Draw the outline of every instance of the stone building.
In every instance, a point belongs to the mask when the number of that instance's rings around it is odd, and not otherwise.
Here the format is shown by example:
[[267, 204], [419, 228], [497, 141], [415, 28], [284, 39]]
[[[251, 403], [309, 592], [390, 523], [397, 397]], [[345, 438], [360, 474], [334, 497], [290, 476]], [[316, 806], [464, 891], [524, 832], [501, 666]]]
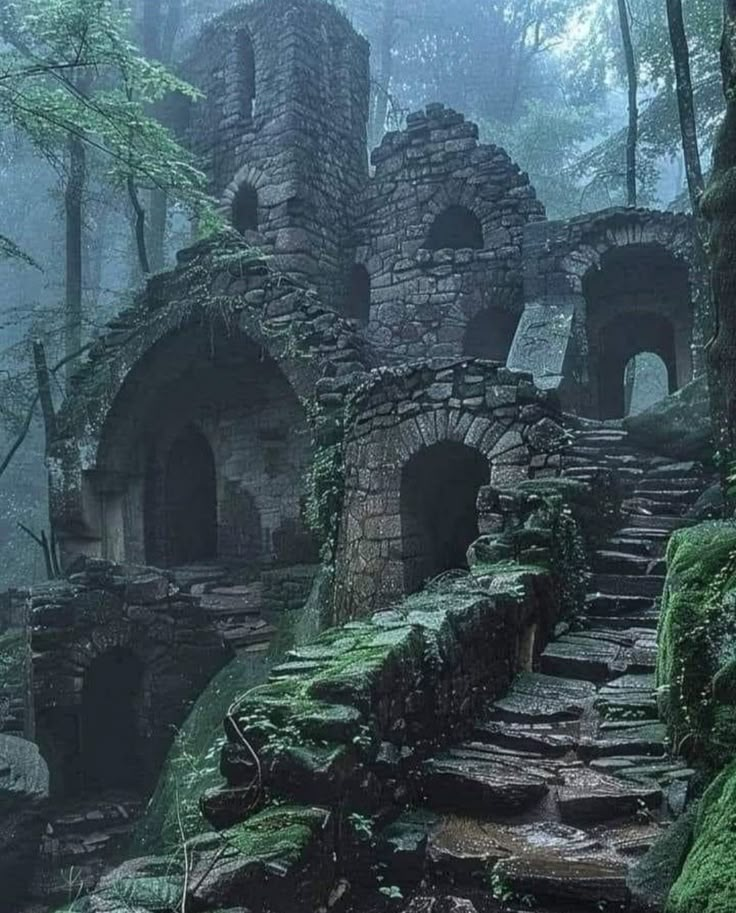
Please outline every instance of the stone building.
[[[38, 614], [38, 711], [58, 746], [74, 739], [66, 723], [84, 696], [92, 659], [82, 662], [83, 644], [94, 644], [94, 658], [116, 650], [147, 683], [147, 703], [133, 726], [176, 725], [202, 682], [191, 680], [159, 707], [155, 682], [174, 679], [195, 654], [200, 676], [224, 660], [212, 646], [213, 616], [195, 610], [199, 591], [180, 584], [219, 567], [228, 585], [262, 586], [266, 571], [298, 589], [326, 546], [317, 524], [305, 521], [320, 475], [336, 528], [326, 533], [337, 564], [336, 620], [368, 614], [462, 563], [478, 533], [476, 502], [481, 489], [560, 474], [568, 413], [607, 419], [624, 416], [626, 367], [642, 351], [660, 358], [670, 392], [687, 383], [701, 366], [692, 226], [687, 215], [618, 209], [551, 223], [527, 176], [501, 148], [479, 142], [477, 126], [438, 103], [408, 117], [405, 130], [388, 134], [367, 162], [366, 137], [369, 84], [368, 47], [334, 6], [321, 0], [256, 0], [211, 22], [191, 50], [183, 73], [203, 94], [201, 101], [172, 105], [172, 121], [203, 160], [215, 195], [234, 230], [180, 252], [175, 270], [155, 277], [91, 348], [61, 414], [49, 458], [52, 516], [66, 566], [80, 558], [167, 568], [173, 589], [149, 601], [128, 599], [115, 581], [101, 615], [70, 614], [62, 638], [56, 630], [68, 596]], [[55, 655], [68, 671], [63, 690], [55, 696], [43, 668]], [[183, 590], [183, 628], [174, 604]]]

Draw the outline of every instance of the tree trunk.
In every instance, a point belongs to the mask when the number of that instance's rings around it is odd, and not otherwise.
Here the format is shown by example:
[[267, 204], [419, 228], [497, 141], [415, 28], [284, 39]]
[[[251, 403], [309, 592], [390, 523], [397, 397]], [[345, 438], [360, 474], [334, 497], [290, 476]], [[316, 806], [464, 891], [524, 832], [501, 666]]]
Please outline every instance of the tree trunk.
[[[65, 355], [69, 356], [82, 348], [82, 240], [83, 220], [82, 216], [83, 200], [86, 178], [86, 153], [83, 141], [79, 137], [70, 136], [68, 142], [68, 162], [69, 168], [65, 191], [66, 272], [65, 277], [66, 290], [65, 295]], [[67, 388], [74, 369], [72, 361], [67, 364]]]
[[628, 90], [628, 120], [626, 154], [626, 171], [627, 205], [631, 207], [637, 207], [637, 155], [639, 120], [638, 107], [638, 76], [631, 32], [627, 0], [618, 0], [618, 7], [619, 19], [627, 76]]
[[725, 0], [721, 57], [724, 93], [726, 98], [726, 114], [714, 146], [713, 165], [709, 182], [702, 199], [701, 211], [710, 224], [709, 245], [715, 325], [714, 336], [708, 348], [712, 415], [717, 449], [724, 478], [733, 471], [736, 454], [736, 167], [736, 0]]
[[700, 200], [704, 187], [704, 182], [698, 143], [690, 65], [690, 57], [682, 9], [682, 0], [667, 0], [667, 16], [676, 78], [678, 107], [686, 174], [693, 213], [697, 216], [700, 206]]

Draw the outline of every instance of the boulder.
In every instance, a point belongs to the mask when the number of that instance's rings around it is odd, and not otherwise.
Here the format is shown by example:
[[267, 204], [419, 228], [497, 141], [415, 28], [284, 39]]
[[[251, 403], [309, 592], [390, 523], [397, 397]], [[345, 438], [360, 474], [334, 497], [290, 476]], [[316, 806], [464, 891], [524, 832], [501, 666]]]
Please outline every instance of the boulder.
[[693, 381], [675, 393], [663, 399], [645, 411], [625, 419], [623, 423], [634, 443], [648, 450], [679, 460], [703, 460], [711, 457], [713, 450], [710, 408], [707, 380], [704, 376]]
[[49, 775], [47, 766], [34, 743], [14, 736], [0, 734], [0, 913], [16, 913], [33, 871], [38, 854], [41, 837], [46, 823], [44, 813], [49, 793]]

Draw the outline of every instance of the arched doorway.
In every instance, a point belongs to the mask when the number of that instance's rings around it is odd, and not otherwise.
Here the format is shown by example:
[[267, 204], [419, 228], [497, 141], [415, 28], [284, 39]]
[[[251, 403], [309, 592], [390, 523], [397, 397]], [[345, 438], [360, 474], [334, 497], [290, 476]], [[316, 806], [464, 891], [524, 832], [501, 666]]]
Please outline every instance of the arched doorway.
[[590, 381], [590, 415], [603, 419], [619, 419], [627, 413], [626, 370], [632, 358], [646, 352], [660, 359], [666, 368], [668, 392], [673, 392], [690, 380], [692, 375], [692, 358], [693, 310], [690, 299], [688, 266], [659, 244], [634, 244], [607, 250], [602, 256], [598, 267], [590, 270], [582, 280], [587, 309], [588, 362]]
[[371, 285], [369, 273], [363, 264], [355, 264], [351, 271], [349, 288], [344, 310], [345, 316], [358, 321], [363, 324], [368, 324], [370, 317], [371, 295]]
[[661, 357], [653, 352], [641, 352], [629, 359], [626, 365], [624, 375], [625, 399], [625, 415], [636, 415], [646, 410], [667, 396], [670, 391], [670, 381], [667, 366]]
[[485, 359], [505, 364], [515, 335], [519, 320], [519, 316], [499, 308], [485, 308], [472, 318], [467, 325], [463, 343], [463, 354], [473, 358]]
[[656, 357], [663, 364], [667, 379], [667, 393], [677, 389], [677, 374], [674, 329], [669, 319], [656, 314], [635, 312], [620, 315], [602, 328], [598, 342], [598, 398], [600, 418], [605, 419], [623, 418], [627, 413], [626, 378], [627, 367], [641, 352], [647, 352]]
[[245, 181], [238, 189], [232, 203], [232, 224], [237, 231], [242, 234], [248, 231], [257, 231], [259, 226], [258, 215], [258, 195], [256, 189]]
[[457, 250], [466, 248], [477, 249], [482, 249], [484, 245], [483, 229], [480, 220], [470, 209], [459, 205], [452, 205], [439, 214], [435, 219], [430, 229], [426, 247], [431, 250], [438, 250], [448, 248]]
[[140, 720], [143, 665], [131, 650], [117, 647], [104, 652], [91, 663], [84, 676], [79, 730], [80, 748], [81, 784], [84, 792], [96, 792], [111, 789], [139, 789], [142, 785], [144, 777], [141, 753]]
[[166, 526], [166, 551], [169, 565], [180, 565], [215, 559], [217, 555], [217, 498], [215, 464], [211, 448], [205, 436], [193, 427], [189, 427], [172, 443], [165, 466], [164, 495]]
[[463, 444], [452, 442], [442, 442], [423, 449], [411, 458], [402, 471], [400, 499], [405, 592], [417, 591], [427, 581], [448, 570], [467, 567], [466, 553], [469, 546], [479, 536], [476, 501], [480, 487], [488, 483], [490, 474], [488, 461], [481, 453]]

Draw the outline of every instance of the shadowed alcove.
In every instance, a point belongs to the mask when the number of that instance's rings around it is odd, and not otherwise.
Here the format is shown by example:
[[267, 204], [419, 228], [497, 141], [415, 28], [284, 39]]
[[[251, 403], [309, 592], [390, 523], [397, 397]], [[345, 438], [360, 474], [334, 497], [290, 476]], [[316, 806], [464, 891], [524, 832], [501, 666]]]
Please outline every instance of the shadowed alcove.
[[370, 318], [371, 294], [371, 283], [369, 274], [364, 264], [355, 264], [351, 271], [348, 293], [343, 311], [345, 316], [366, 325]]
[[484, 245], [483, 229], [480, 220], [470, 209], [459, 205], [452, 205], [447, 208], [436, 217], [430, 229], [426, 245], [429, 250], [452, 249], [482, 249]]
[[518, 316], [508, 311], [498, 308], [487, 308], [482, 310], [469, 321], [465, 333], [463, 344], [463, 354], [470, 357], [479, 358], [495, 361], [505, 364], [512, 344], [519, 320]]
[[467, 568], [466, 551], [478, 535], [478, 526], [476, 502], [480, 487], [488, 483], [490, 473], [487, 459], [479, 452], [463, 444], [452, 442], [441, 442], [421, 450], [411, 458], [402, 471], [400, 500], [401, 504], [402, 543], [404, 562], [404, 584], [406, 592], [415, 592], [426, 581], [448, 570]]
[[256, 189], [245, 181], [238, 189], [232, 203], [232, 222], [235, 229], [242, 234], [248, 231], [257, 231], [259, 226], [258, 215], [258, 195]]
[[94, 660], [85, 672], [82, 695], [79, 732], [82, 789], [86, 793], [115, 789], [140, 789], [143, 781], [141, 742], [139, 723], [142, 695], [142, 664], [131, 650], [115, 647], [103, 653]]
[[165, 476], [165, 518], [170, 562], [175, 565], [211, 560], [217, 557], [217, 492], [215, 466], [212, 450], [205, 436], [194, 427], [188, 427], [172, 444], [166, 461]]

